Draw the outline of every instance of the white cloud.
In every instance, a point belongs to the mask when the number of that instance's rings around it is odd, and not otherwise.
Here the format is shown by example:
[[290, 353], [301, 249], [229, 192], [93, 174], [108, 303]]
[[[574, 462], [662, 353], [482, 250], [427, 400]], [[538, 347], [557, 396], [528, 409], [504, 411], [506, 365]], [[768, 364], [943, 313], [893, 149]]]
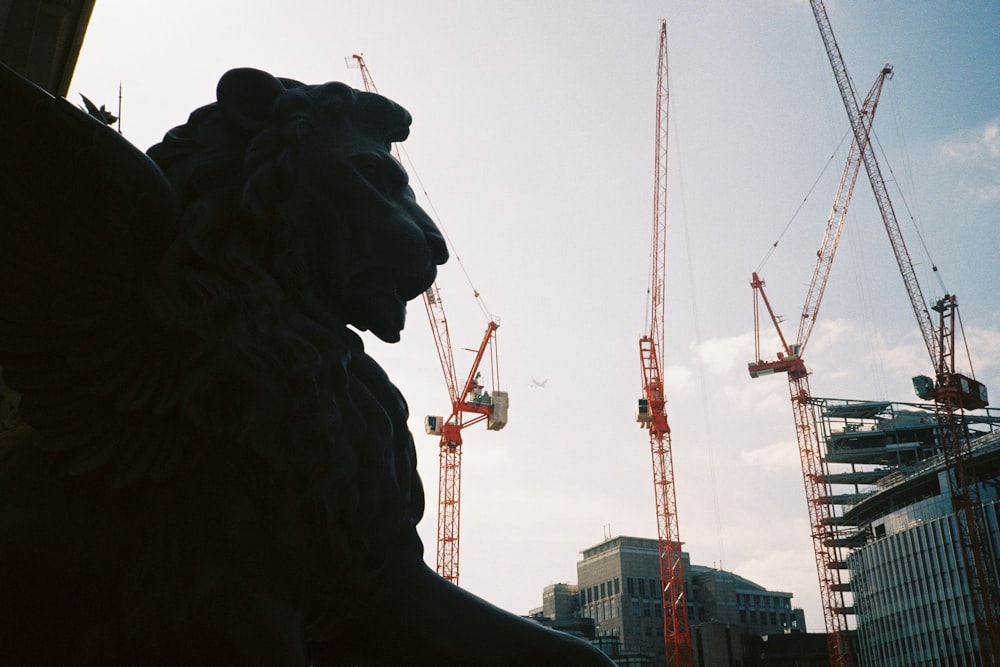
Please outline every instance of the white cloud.
[[970, 186], [966, 188], [966, 192], [971, 198], [983, 203], [988, 203], [1000, 201], [1000, 183], [995, 185], [975, 186]]
[[899, 371], [903, 373], [912, 373], [916, 369], [925, 368], [928, 364], [928, 353], [925, 346], [919, 342], [907, 342], [888, 345], [880, 336], [875, 342], [876, 352], [880, 364], [886, 369], [893, 371]]
[[961, 136], [944, 143], [941, 148], [944, 155], [950, 159], [961, 162], [977, 162], [985, 160], [1000, 160], [1000, 119], [994, 119], [974, 131], [965, 133]]
[[[771, 471], [788, 468], [795, 469], [800, 469], [797, 440], [782, 440], [756, 449], [741, 449], [740, 454], [741, 460], [748, 465], [759, 467], [767, 471]], [[791, 420], [791, 414], [788, 419]]]
[[941, 151], [945, 158], [964, 167], [968, 171], [963, 175], [962, 188], [968, 197], [983, 203], [1000, 201], [1000, 119], [993, 119], [977, 128], [962, 133], [942, 144]]
[[1000, 331], [978, 327], [970, 327], [965, 331], [969, 349], [974, 351], [973, 361], [976, 367], [982, 369], [1000, 367]]
[[674, 392], [687, 391], [694, 388], [694, 377], [692, 372], [687, 366], [680, 364], [674, 364], [666, 367], [663, 374], [664, 385], [669, 392]]
[[855, 334], [857, 327], [852, 321], [841, 318], [822, 320], [818, 322], [810, 337], [811, 342], [808, 347], [815, 352], [820, 352], [846, 340]]
[[[871, 356], [874, 356], [884, 371], [897, 372], [904, 375], [930, 371], [928, 351], [919, 337], [888, 344], [880, 335], [873, 340]], [[979, 373], [1000, 367], [1000, 331], [982, 327], [970, 327], [965, 329], [966, 343], [956, 340], [956, 367], [963, 372], [970, 372], [970, 363], [965, 351], [966, 345], [972, 353], [972, 367]]]
[[[752, 332], [748, 332], [734, 336], [711, 338], [696, 344], [692, 344], [692, 350], [699, 358], [705, 366], [707, 371], [715, 373], [726, 373], [745, 365], [753, 355], [753, 339]], [[762, 342], [762, 349], [770, 349], [770, 340], [766, 340], [767, 346]], [[774, 336], [775, 344], [778, 337]]]

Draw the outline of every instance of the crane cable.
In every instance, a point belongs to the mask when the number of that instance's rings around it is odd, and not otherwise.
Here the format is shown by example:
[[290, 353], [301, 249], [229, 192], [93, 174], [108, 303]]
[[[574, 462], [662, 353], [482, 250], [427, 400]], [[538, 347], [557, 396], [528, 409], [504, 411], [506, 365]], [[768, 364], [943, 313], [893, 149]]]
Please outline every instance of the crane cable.
[[884, 347], [875, 326], [877, 310], [872, 295], [870, 275], [865, 253], [865, 245], [852, 226], [847, 226], [845, 237], [850, 245], [850, 257], [853, 263], [851, 274], [854, 278], [856, 297], [862, 326], [868, 352], [869, 366], [874, 394], [876, 398], [888, 400], [889, 396], [883, 351]]
[[[705, 443], [708, 456], [710, 482], [712, 494], [715, 527], [719, 552], [719, 569], [723, 571], [725, 562], [724, 545], [711, 424], [708, 412], [709, 403], [707, 393], [704, 363], [700, 354], [695, 354], [699, 383]], [[679, 136], [676, 125], [676, 112], [671, 108], [671, 118], [673, 125], [674, 148], [673, 152], [677, 166], [676, 170], [678, 186], [680, 193], [681, 221], [687, 263], [689, 290], [691, 301], [693, 325], [696, 349], [701, 346], [702, 338], [698, 313], [690, 238], [687, 221], [686, 204], [680, 156]]]
[[815, 189], [831, 164], [838, 154], [846, 139], [849, 135], [853, 137], [853, 133], [847, 131], [841, 139], [817, 177], [785, 225], [778, 237], [773, 243], [757, 267], [756, 272], [760, 273], [763, 268], [786, 233]]
[[[943, 293], [949, 293], [934, 261], [900, 184], [893, 172], [885, 152], [879, 143], [879, 147], [891, 176], [906, 210], [907, 216], [913, 226], [924, 252], [931, 266], [931, 271]], [[896, 137], [902, 151], [904, 172], [908, 189], [911, 193], [914, 200], [917, 205], [917, 190], [914, 185], [908, 148], [908, 144], [902, 130], [902, 125], [895, 99], [895, 88], [890, 88], [889, 96], [890, 106], [892, 110]]]
[[[471, 277], [458, 253], [455, 245], [443, 224], [431, 198], [418, 173], [415, 166], [406, 149], [401, 143], [394, 143], [393, 147], [397, 153], [397, 157], [405, 158], [408, 173], [419, 186], [420, 190], [427, 202], [433, 220], [445, 239], [454, 259], [458, 264], [473, 294], [475, 300], [481, 312], [487, 320], [499, 322], [499, 319], [492, 314], [481, 295], [473, 283]], [[364, 71], [361, 67], [359, 62], [352, 65], [349, 58], [345, 56], [345, 63], [349, 69], [360, 69], [364, 78]], [[373, 82], [371, 84], [374, 91], [379, 93]]]
[[488, 308], [480, 293], [473, 283], [470, 275], [456, 249], [455, 245], [443, 224], [440, 221], [440, 217], [408, 153], [404, 147], [397, 144], [401, 154], [406, 160], [408, 171], [419, 186], [421, 192], [426, 200], [434, 221], [445, 238], [449, 247], [453, 252], [454, 259], [458, 264], [465, 278], [482, 313], [488, 320], [497, 321]]
[[931, 267], [931, 271], [937, 282], [939, 287], [944, 293], [948, 293], [938, 268], [931, 255], [925, 239], [910, 208], [909, 204], [897, 179], [883, 147], [874, 133], [871, 134], [875, 139], [875, 143], [882, 155], [882, 161], [890, 175], [890, 179], [896, 187], [896, 191], [902, 201], [908, 218], [911, 223], [925, 255], [930, 263]]

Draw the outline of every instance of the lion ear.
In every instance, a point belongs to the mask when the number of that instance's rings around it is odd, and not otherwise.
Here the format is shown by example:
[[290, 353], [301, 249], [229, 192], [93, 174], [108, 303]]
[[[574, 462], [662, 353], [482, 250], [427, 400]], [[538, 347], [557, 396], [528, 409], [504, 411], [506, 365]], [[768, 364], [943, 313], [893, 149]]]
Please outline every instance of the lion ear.
[[255, 131], [262, 129], [266, 125], [273, 102], [285, 89], [281, 82], [273, 76], [263, 71], [251, 68], [238, 68], [226, 72], [221, 78], [217, 87], [217, 99], [225, 118], [244, 130]]

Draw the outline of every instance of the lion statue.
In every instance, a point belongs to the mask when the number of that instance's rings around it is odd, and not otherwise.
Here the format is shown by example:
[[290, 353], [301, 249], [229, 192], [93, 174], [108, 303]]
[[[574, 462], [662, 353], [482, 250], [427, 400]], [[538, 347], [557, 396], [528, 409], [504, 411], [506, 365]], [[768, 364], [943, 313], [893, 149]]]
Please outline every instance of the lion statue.
[[425, 565], [416, 527], [425, 507], [405, 400], [364, 348], [359, 330], [395, 343], [404, 325], [407, 303], [429, 287], [448, 253], [439, 231], [415, 201], [405, 173], [389, 150], [409, 133], [410, 114], [390, 100], [337, 83], [307, 85], [251, 69], [231, 70], [219, 80], [216, 102], [196, 110], [145, 155], [107, 127], [0, 66], [0, 97], [11, 112], [0, 126], [0, 361], [7, 405], [18, 406], [0, 438], [0, 651], [4, 664], [110, 666], [242, 665], [267, 667], [611, 665], [604, 655], [586, 643], [506, 613], [443, 580]]

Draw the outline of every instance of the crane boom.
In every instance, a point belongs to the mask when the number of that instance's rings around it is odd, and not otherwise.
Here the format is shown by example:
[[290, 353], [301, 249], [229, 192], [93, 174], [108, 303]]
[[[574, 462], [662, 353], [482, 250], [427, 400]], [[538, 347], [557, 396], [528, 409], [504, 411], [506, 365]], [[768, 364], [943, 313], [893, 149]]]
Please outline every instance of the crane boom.
[[691, 667], [693, 658], [684, 583], [681, 543], [679, 535], [672, 457], [672, 445], [662, 378], [664, 306], [667, 169], [667, 143], [669, 99], [666, 21], [661, 19], [660, 25], [657, 81], [654, 174], [654, 208], [651, 252], [649, 333], [641, 337], [639, 342], [643, 389], [637, 420], [641, 426], [649, 430], [658, 531], [658, 542], [666, 663], [667, 667]]
[[[934, 310], [939, 313], [939, 327], [935, 329], [901, 233], [874, 151], [869, 143], [862, 152], [865, 168], [919, 328], [936, 374], [933, 384], [923, 383], [923, 390], [915, 384], [921, 397], [934, 400], [942, 447], [949, 470], [952, 499], [972, 605], [980, 656], [983, 665], [1000, 665], [1000, 595], [990, 534], [978, 493], [978, 484], [971, 458], [968, 432], [960, 423], [962, 410], [986, 407], [985, 386], [954, 371], [954, 317], [958, 302], [953, 295], [947, 295], [935, 304]], [[863, 131], [854, 91], [822, 0], [809, 1], [853, 131], [858, 138]]]
[[862, 140], [865, 130], [854, 89], [822, 0], [809, 0], [856, 140], [859, 145], [865, 143], [866, 148], [862, 152], [862, 158], [901, 274], [926, 347], [932, 359], [937, 359], [939, 350], [934, 332], [934, 327], [905, 243], [873, 149], [870, 145]]
[[[500, 324], [491, 317], [464, 384], [459, 386], [448, 324], [439, 290], [436, 282], [423, 293], [423, 299], [451, 404], [451, 412], [447, 419], [440, 416], [425, 417], [425, 429], [428, 434], [439, 436], [439, 479], [437, 552], [436, 571], [445, 579], [457, 585], [459, 577], [462, 429], [486, 419], [488, 430], [501, 430], [507, 423], [508, 392], [499, 390], [499, 372], [496, 355], [496, 331]], [[479, 383], [479, 368], [487, 350], [491, 351], [492, 394]], [[351, 56], [360, 70], [364, 87], [369, 92], [378, 92], [362, 54], [355, 54]], [[392, 151], [400, 159], [395, 144]]]
[[803, 353], [816, 320], [841, 234], [848, 207], [851, 200], [859, 172], [863, 147], [867, 146], [872, 124], [885, 80], [892, 76], [892, 67], [887, 64], [880, 72], [878, 77], [866, 97], [859, 113], [859, 118], [863, 126], [860, 141], [856, 134], [850, 145], [848, 155], [827, 224], [823, 240], [817, 254], [817, 260], [806, 296], [796, 340], [799, 346], [799, 354]]
[[[835, 667], [850, 667], [854, 662], [846, 616], [851, 608], [845, 601], [845, 594], [850, 590], [838, 544], [832, 507], [825, 492], [825, 479], [821, 436], [812, 413], [812, 398], [803, 353], [815, 324], [861, 165], [861, 155], [867, 143], [884, 82], [893, 72], [888, 64], [881, 71], [865, 99], [859, 115], [863, 124], [861, 139], [853, 138], [828, 219], [805, 301], [795, 344], [788, 343], [764, 290], [764, 281], [754, 272], [750, 283], [754, 292], [755, 361], [747, 365], [751, 378], [780, 371], [787, 373], [806, 497], [831, 664]], [[764, 361], [760, 353], [760, 301], [764, 304], [783, 347], [776, 361]]]

